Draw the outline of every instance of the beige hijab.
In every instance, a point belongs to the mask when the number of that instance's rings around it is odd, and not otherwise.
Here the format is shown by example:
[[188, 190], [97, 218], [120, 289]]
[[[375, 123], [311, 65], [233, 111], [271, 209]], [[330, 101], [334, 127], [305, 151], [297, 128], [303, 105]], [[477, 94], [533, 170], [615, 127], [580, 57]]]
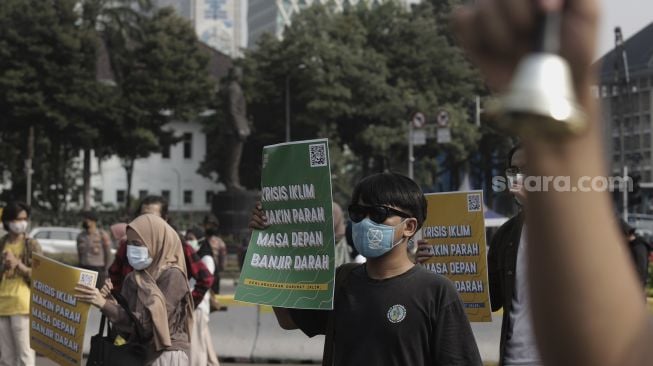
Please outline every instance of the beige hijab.
[[[128, 225], [148, 249], [153, 261], [149, 267], [141, 271], [134, 271], [134, 276], [138, 289], [138, 302], [151, 313], [155, 345], [157, 352], [172, 346], [171, 342], [165, 296], [155, 283], [163, 271], [172, 268], [178, 268], [187, 278], [187, 273], [182, 245], [178, 235], [174, 229], [158, 216], [151, 214], [146, 214], [138, 217]], [[193, 305], [190, 288], [188, 288], [186, 303], [186, 327], [190, 337], [191, 332]], [[130, 230], [127, 230], [128, 238], [132, 240]]]

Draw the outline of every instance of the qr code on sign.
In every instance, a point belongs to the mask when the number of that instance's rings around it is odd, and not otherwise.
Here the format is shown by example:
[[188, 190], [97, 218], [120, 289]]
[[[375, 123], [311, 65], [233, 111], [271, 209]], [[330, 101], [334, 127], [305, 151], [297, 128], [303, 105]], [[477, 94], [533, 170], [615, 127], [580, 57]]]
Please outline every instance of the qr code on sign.
[[323, 144], [315, 144], [309, 145], [310, 165], [312, 167], [322, 167], [327, 166], [327, 158], [326, 145], [322, 143]]
[[481, 211], [482, 206], [481, 199], [481, 194], [477, 193], [475, 194], [468, 194], [467, 197], [467, 204], [468, 212], [476, 212]]
[[79, 283], [82, 284], [93, 287], [95, 284], [94, 285], [95, 279], [95, 275], [91, 273], [85, 272], [81, 272], [80, 275]]

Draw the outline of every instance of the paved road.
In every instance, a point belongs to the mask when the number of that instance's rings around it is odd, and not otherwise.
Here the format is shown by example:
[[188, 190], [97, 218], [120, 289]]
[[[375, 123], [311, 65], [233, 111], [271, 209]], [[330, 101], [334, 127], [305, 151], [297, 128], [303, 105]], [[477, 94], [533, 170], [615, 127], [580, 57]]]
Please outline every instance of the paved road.
[[[308, 338], [300, 331], [284, 331], [278, 325], [272, 312], [255, 306], [229, 306], [228, 311], [212, 313], [210, 325], [212, 337], [216, 351], [221, 358], [233, 362], [240, 362], [252, 360], [259, 362], [284, 362], [288, 363], [309, 362], [317, 362], [321, 360], [324, 337], [320, 336]], [[483, 360], [491, 363], [498, 360], [498, 348], [501, 319], [501, 314], [494, 314], [492, 323], [475, 323], [471, 325]], [[99, 311], [92, 309], [90, 313], [86, 331], [85, 352], [88, 352], [90, 337], [98, 332], [100, 316]], [[233, 293], [234, 283], [230, 280], [222, 280], [223, 293]], [[40, 359], [37, 365], [52, 365], [54, 364], [44, 359]]]

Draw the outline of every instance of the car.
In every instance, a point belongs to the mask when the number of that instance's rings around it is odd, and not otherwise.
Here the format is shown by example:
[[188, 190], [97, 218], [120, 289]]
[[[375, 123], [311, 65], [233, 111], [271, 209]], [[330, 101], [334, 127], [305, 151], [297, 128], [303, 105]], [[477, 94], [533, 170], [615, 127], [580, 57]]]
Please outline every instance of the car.
[[32, 238], [37, 239], [44, 253], [49, 254], [77, 254], [77, 236], [81, 233], [81, 229], [68, 227], [37, 227], [32, 230], [29, 235]]

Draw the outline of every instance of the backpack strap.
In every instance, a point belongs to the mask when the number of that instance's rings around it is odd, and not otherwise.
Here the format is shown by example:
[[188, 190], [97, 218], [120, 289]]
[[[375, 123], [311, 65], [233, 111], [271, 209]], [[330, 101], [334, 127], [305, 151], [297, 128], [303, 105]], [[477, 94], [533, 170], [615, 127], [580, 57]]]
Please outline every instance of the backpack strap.
[[324, 366], [332, 366], [334, 363], [334, 348], [335, 326], [335, 305], [338, 294], [342, 292], [348, 281], [349, 276], [354, 269], [361, 265], [358, 263], [347, 263], [338, 267], [336, 271], [334, 289], [334, 309], [329, 314], [327, 324], [327, 330], [326, 330], [322, 364]]

